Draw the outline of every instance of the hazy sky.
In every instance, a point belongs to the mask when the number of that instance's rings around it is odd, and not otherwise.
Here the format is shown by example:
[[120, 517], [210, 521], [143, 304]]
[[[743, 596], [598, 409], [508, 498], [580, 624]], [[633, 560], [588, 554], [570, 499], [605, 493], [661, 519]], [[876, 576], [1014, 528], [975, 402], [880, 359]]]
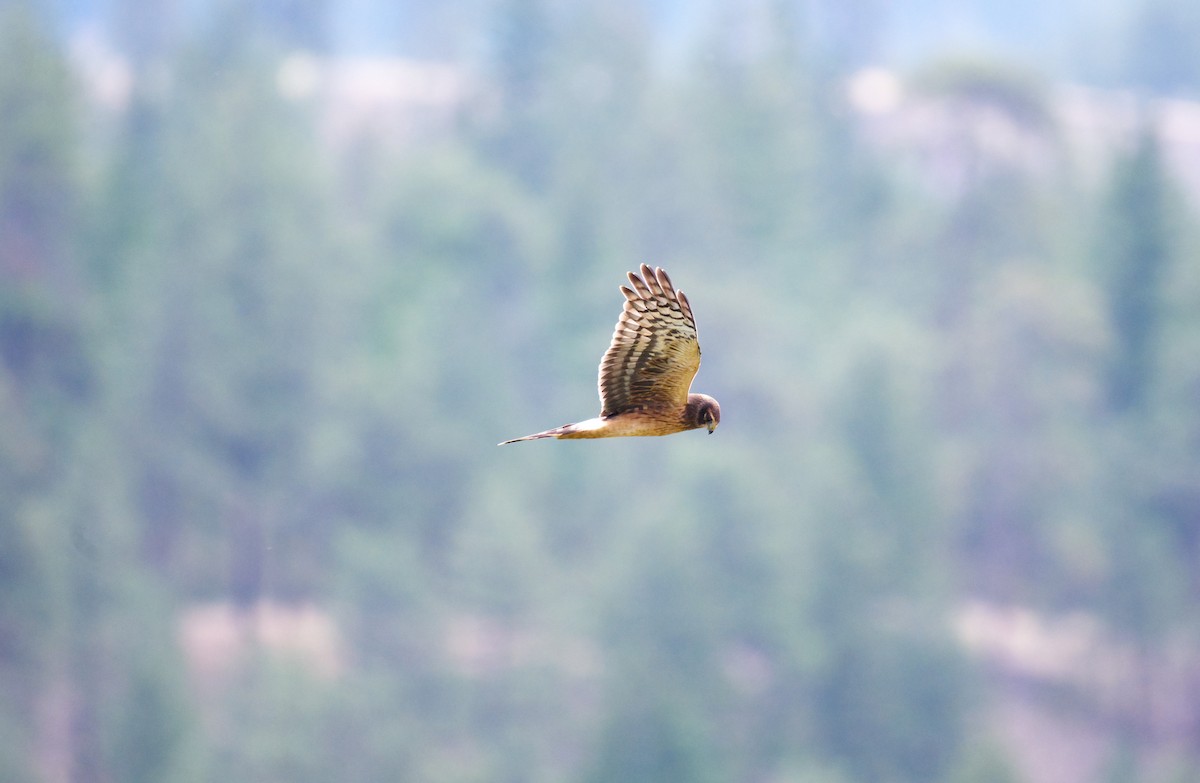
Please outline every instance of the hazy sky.
[[[853, 38], [855, 62], [907, 67], [949, 54], [989, 55], [1025, 62], [1040, 70], [1073, 79], [1097, 77], [1101, 79], [1115, 49], [1124, 48], [1128, 37], [1121, 34], [1143, 4], [1137, 0], [1062, 0], [1053, 4], [1036, 0], [793, 0], [809, 34], [827, 48]], [[480, 55], [496, 0], [323, 0], [331, 15], [330, 41], [337, 51], [360, 55], [398, 55], [426, 59], [471, 59]], [[734, 19], [761, 12], [780, 0], [610, 0], [608, 9], [627, 7], [650, 26], [662, 57], [673, 58], [713, 29]], [[144, 8], [153, 4], [144, 0], [47, 0], [45, 7], [66, 35], [113, 28], [116, 8]], [[222, 0], [160, 0], [183, 29], [219, 6]], [[551, 6], [567, 12], [578, 3], [573, 0], [547, 0]], [[286, 0], [276, 0], [274, 6], [288, 7]], [[320, 8], [322, 0], [313, 0], [313, 7]], [[1097, 50], [1109, 53], [1103, 60]]]

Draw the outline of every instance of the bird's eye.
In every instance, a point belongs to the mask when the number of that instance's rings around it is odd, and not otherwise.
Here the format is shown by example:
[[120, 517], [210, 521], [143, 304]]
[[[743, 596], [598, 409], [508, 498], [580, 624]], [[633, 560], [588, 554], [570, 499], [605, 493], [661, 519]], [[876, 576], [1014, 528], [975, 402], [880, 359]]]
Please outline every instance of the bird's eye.
[[702, 421], [707, 424], [712, 422], [713, 418], [711, 412], [706, 409], [702, 414]]

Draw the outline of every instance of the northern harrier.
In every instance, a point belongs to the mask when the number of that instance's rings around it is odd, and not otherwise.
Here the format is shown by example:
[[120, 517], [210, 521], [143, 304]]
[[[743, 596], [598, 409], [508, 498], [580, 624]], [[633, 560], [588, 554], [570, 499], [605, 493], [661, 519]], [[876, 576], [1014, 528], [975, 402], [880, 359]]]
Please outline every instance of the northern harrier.
[[500, 444], [547, 438], [573, 439], [630, 436], [658, 436], [706, 427], [710, 435], [720, 423], [720, 406], [713, 397], [688, 391], [700, 364], [700, 352], [695, 321], [687, 298], [682, 291], [675, 291], [665, 271], [642, 264], [640, 277], [634, 273], [627, 274], [633, 289], [622, 285], [621, 290], [626, 300], [610, 344], [601, 361], [599, 371], [599, 391], [602, 409], [599, 417], [511, 440]]

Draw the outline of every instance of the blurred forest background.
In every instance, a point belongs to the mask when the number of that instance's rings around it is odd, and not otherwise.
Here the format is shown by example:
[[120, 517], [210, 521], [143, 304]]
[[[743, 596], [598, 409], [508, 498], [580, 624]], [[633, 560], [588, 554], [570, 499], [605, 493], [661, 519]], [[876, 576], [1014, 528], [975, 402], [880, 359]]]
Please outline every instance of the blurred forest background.
[[[318, 782], [1183, 783], [1200, 779], [1200, 27], [1194, 0], [1079, 2], [812, 0], [406, 0], [0, 2], [0, 779], [14, 783]], [[616, 287], [642, 261], [664, 266], [694, 303], [706, 358], [694, 387], [721, 400], [725, 422], [715, 435], [495, 447], [498, 441], [596, 414], [595, 371], [623, 301]]]

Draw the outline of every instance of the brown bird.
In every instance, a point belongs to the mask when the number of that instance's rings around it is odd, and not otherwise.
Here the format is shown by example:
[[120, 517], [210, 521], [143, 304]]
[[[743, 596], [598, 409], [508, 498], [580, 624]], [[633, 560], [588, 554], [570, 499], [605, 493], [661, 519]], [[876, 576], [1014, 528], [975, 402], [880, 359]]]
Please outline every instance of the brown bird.
[[700, 364], [700, 352], [695, 321], [687, 298], [682, 291], [676, 291], [665, 271], [642, 264], [640, 277], [634, 273], [627, 274], [632, 287], [620, 286], [626, 301], [609, 346], [600, 363], [598, 383], [602, 409], [599, 417], [503, 442], [499, 445], [545, 438], [566, 439], [666, 435], [693, 429], [706, 428], [711, 435], [720, 423], [720, 406], [713, 397], [688, 391]]

